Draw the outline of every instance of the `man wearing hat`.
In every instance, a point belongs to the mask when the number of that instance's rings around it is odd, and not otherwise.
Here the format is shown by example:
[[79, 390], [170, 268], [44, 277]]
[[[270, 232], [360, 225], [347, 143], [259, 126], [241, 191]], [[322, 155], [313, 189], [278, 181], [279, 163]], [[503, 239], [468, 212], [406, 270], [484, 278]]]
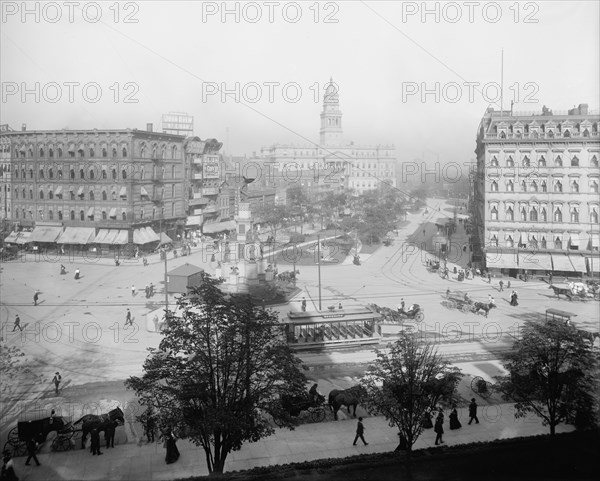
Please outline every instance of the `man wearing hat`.
[[59, 385], [60, 383], [62, 378], [59, 372], [56, 372], [54, 377], [52, 381], [54, 383], [55, 387], [55, 392], [57, 396], [58, 394]]
[[129, 324], [129, 325], [133, 325], [133, 322], [131, 317], [131, 313], [129, 308], [127, 308], [126, 318], [125, 327]]

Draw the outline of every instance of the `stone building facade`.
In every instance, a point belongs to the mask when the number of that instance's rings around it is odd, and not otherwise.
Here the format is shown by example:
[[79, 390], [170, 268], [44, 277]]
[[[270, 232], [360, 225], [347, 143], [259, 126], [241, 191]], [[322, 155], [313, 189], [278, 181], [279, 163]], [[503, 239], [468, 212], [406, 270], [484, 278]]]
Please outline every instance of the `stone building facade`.
[[479, 126], [477, 138], [477, 174], [474, 178], [473, 220], [475, 232], [484, 251], [487, 268], [513, 275], [527, 271], [532, 273], [555, 272], [580, 275], [600, 272], [599, 251], [600, 233], [599, 229], [600, 135], [598, 128], [600, 116], [589, 111], [587, 105], [583, 104], [567, 112], [557, 113], [545, 108], [539, 113], [517, 114], [488, 110]]

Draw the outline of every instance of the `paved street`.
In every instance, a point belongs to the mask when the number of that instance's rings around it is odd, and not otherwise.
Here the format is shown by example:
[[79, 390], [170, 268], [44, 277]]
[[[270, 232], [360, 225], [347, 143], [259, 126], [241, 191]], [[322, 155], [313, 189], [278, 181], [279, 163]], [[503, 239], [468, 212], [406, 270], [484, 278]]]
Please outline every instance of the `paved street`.
[[[2, 402], [2, 441], [20, 416], [36, 402], [47, 408], [77, 403], [80, 412], [87, 403], [98, 401], [128, 403], [134, 397], [117, 387], [129, 375], [140, 374], [147, 347], [157, 346], [160, 336], [145, 329], [145, 314], [164, 304], [163, 285], [164, 266], [155, 255], [146, 268], [139, 262], [125, 262], [117, 268], [110, 258], [96, 262], [35, 260], [32, 256], [25, 261], [2, 264], [2, 334], [9, 344], [22, 348], [32, 368], [41, 375], [41, 380], [20, 383], [15, 394]], [[415, 327], [439, 342], [440, 351], [473, 376], [480, 375], [488, 380], [501, 371], [496, 359], [501, 351], [509, 347], [523, 320], [535, 318], [551, 306], [578, 314], [573, 323], [589, 331], [600, 331], [598, 302], [573, 303], [554, 297], [546, 284], [535, 279], [526, 283], [511, 279], [512, 286], [519, 294], [520, 306], [510, 307], [507, 292], [498, 292], [498, 278], [490, 284], [480, 278], [459, 282], [452, 273], [448, 281], [426, 270], [424, 263], [428, 255], [410, 243], [421, 237], [428, 246], [436, 233], [435, 222], [439, 217], [452, 215], [450, 208], [440, 200], [429, 200], [429, 214], [410, 214], [393, 245], [361, 257], [362, 265], [345, 264], [322, 266], [322, 307], [341, 302], [346, 306], [374, 303], [395, 308], [402, 296], [408, 305], [418, 303], [425, 309], [425, 321]], [[31, 468], [23, 479], [106, 479], [101, 469], [110, 469], [110, 479], [164, 479], [200, 472], [205, 465], [203, 454], [193, 454], [184, 446], [184, 457], [176, 467], [167, 469], [162, 463], [162, 447], [136, 446], [139, 427], [129, 419], [130, 423], [122, 430], [121, 441], [126, 444], [98, 460], [89, 456], [85, 463], [75, 462], [84, 452], [44, 453], [42, 462], [54, 471]], [[339, 423], [303, 426], [294, 433], [277, 434], [273, 439], [246, 446], [232, 457], [228, 469], [326, 456], [345, 456], [357, 448], [339, 447], [353, 434], [354, 420]], [[321, 390], [326, 393], [333, 387], [348, 387], [358, 381], [365, 365], [375, 357], [374, 349], [304, 353], [302, 357], [310, 368], [309, 375], [318, 380]], [[468, 291], [473, 300], [486, 301], [489, 294], [495, 297], [498, 308], [491, 311], [488, 318], [443, 307], [441, 302], [447, 288]], [[303, 266], [298, 283], [302, 290], [289, 305], [273, 307], [284, 316], [290, 309], [299, 311], [302, 295], [318, 308], [318, 275], [316, 266]], [[370, 418], [367, 433], [373, 433], [369, 447], [360, 449], [368, 452], [389, 450], [396, 443], [395, 434], [384, 421]], [[168, 269], [190, 262], [213, 274], [215, 265], [201, 248], [196, 248], [189, 257], [169, 258]], [[61, 371], [63, 382], [59, 396], [54, 395], [51, 380], [55, 371]], [[487, 426], [486, 436], [516, 435], [518, 431], [508, 427], [497, 432]], [[143, 288], [152, 281], [159, 291], [152, 299], [145, 299]], [[130, 309], [135, 320], [133, 328], [124, 329], [126, 308]], [[461, 245], [467, 240], [461, 225], [451, 241]], [[13, 320], [18, 313], [25, 330], [13, 332]], [[40, 291], [40, 304], [34, 307], [32, 297], [35, 290]], [[66, 264], [69, 273], [63, 277], [59, 274], [60, 263]], [[76, 268], [81, 269], [82, 277], [78, 282], [72, 277]], [[135, 456], [136, 460], [126, 465], [126, 456]], [[456, 264], [465, 265], [465, 258], [458, 258]], [[131, 286], [137, 287], [137, 294], [132, 297]], [[461, 440], [465, 429], [454, 439]], [[460, 394], [465, 398], [470, 394], [465, 390]], [[151, 471], [153, 478], [142, 475]], [[333, 366], [335, 374], [326, 371]]]

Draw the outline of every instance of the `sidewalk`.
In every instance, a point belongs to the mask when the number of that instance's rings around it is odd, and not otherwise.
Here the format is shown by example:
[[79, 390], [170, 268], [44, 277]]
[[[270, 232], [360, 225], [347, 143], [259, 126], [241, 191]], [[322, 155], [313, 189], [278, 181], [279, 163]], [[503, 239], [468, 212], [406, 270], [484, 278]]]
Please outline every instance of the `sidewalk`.
[[[82, 480], [166, 480], [208, 474], [203, 450], [184, 440], [179, 440], [177, 444], [182, 456], [175, 464], [165, 465], [165, 451], [160, 443], [139, 446], [134, 443], [118, 445], [113, 449], [102, 448], [103, 456], [92, 456], [88, 449], [38, 455], [42, 466], [25, 466], [25, 457], [15, 458], [15, 470], [21, 481]], [[393, 451], [398, 444], [397, 430], [391, 428], [383, 417], [368, 417], [364, 419], [365, 437], [369, 445], [352, 446], [356, 427], [355, 419], [301, 425], [294, 430], [276, 429], [275, 434], [256, 443], [245, 443], [241, 450], [230, 454], [227, 459], [225, 468], [227, 472], [262, 466], [297, 462], [325, 458], [341, 458], [357, 454], [373, 453]], [[550, 433], [549, 428], [543, 426], [538, 418], [514, 419], [512, 403], [479, 407], [478, 413], [480, 424], [468, 426], [468, 407], [458, 409], [459, 419], [464, 426], [456, 431], [449, 431], [447, 412], [444, 427], [444, 440], [446, 446]], [[422, 449], [434, 446], [435, 434], [431, 428], [423, 432], [413, 449]], [[571, 426], [561, 425], [557, 427], [557, 433], [573, 431]]]

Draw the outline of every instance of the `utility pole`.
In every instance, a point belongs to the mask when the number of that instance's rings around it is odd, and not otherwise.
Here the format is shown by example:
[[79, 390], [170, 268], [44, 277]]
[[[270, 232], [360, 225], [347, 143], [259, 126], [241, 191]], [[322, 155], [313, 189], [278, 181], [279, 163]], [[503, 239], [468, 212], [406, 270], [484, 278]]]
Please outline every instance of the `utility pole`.
[[318, 235], [317, 238], [317, 250], [318, 260], [317, 264], [318, 266], [318, 284], [319, 306], [319, 312], [322, 308], [321, 301], [322, 300], [321, 295], [321, 266], [320, 259], [321, 261], [320, 246], [320, 235]]
[[[164, 280], [165, 302], [165, 311], [168, 310], [168, 296], [167, 273], [167, 253], [164, 249], [161, 251], [164, 256]], [[162, 242], [162, 225], [164, 214], [162, 214], [160, 220], [160, 232], [159, 236]]]

